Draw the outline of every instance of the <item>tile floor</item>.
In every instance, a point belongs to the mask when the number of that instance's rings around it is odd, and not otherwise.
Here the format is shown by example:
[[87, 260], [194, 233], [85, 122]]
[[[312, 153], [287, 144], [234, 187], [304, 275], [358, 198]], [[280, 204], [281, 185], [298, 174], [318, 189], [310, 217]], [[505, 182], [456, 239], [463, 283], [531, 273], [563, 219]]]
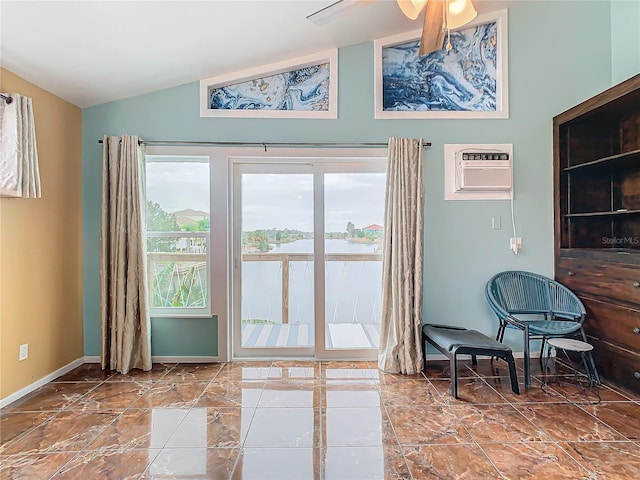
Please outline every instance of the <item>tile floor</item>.
[[293, 362], [275, 361], [198, 365], [182, 364], [174, 365], [156, 364], [151, 372], [135, 372], [127, 376], [99, 370], [98, 366], [87, 363], [1, 410], [0, 478], [5, 479], [276, 479], [472, 479], [640, 479], [640, 399], [602, 385], [587, 395], [572, 377], [559, 377], [560, 383], [541, 388], [538, 374], [535, 386], [519, 396], [511, 392], [506, 366], [501, 362], [460, 365], [459, 401], [451, 398], [446, 363], [430, 363], [424, 374], [407, 377], [380, 373], [373, 362]]

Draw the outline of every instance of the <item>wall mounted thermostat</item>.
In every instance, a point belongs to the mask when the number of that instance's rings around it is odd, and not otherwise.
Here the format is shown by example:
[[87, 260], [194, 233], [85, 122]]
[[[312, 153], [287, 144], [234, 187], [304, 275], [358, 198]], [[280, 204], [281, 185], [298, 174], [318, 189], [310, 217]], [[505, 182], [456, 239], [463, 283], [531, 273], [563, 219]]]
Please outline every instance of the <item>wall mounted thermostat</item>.
[[513, 144], [445, 144], [444, 150], [445, 170], [445, 200], [502, 200], [511, 198], [513, 178]]

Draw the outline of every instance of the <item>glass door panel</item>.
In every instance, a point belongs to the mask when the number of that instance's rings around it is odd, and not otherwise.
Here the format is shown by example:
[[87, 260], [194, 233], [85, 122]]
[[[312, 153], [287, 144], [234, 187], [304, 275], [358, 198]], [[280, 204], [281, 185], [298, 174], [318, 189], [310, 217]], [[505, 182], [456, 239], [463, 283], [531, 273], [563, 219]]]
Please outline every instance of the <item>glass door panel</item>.
[[281, 349], [312, 348], [314, 344], [314, 289], [313, 282], [314, 236], [313, 173], [242, 173], [240, 217], [241, 231], [241, 266], [240, 349]]
[[357, 173], [326, 173], [324, 178], [325, 260], [325, 349], [330, 350], [336, 349], [345, 350], [378, 348], [380, 331], [381, 305], [382, 247], [384, 229], [384, 205], [386, 174], [379, 172]]

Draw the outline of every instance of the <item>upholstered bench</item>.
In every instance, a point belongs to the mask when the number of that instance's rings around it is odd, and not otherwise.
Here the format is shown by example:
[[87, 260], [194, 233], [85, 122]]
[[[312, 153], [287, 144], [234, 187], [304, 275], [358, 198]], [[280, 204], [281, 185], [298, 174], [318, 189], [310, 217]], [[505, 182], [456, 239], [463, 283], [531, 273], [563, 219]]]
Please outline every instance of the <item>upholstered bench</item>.
[[[429, 324], [425, 324], [422, 328], [422, 336], [423, 346], [427, 341], [450, 359], [451, 381], [451, 393], [454, 398], [458, 398], [457, 393], [457, 355], [464, 354], [472, 356], [472, 364], [477, 365], [477, 355], [484, 355], [503, 359], [508, 362], [512, 389], [518, 395], [519, 389], [515, 364], [511, 348], [477, 331], [459, 327]], [[424, 354], [426, 362], [426, 348], [424, 348]]]

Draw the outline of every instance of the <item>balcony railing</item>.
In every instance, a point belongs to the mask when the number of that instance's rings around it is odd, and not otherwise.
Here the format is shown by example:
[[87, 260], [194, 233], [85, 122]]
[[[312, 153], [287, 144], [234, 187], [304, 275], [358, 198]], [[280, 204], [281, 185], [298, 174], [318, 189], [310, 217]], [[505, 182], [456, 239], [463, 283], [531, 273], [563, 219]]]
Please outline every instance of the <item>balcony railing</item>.
[[[282, 301], [281, 320], [283, 324], [289, 323], [289, 318], [290, 266], [291, 262], [312, 262], [314, 258], [313, 253], [244, 253], [242, 256], [242, 262], [280, 262], [282, 275], [281, 282]], [[353, 262], [376, 261], [382, 261], [382, 254], [378, 253], [331, 253], [325, 255], [325, 262]]]
[[[202, 307], [206, 302], [207, 287], [206, 268], [206, 253], [162, 252], [148, 252], [148, 279], [153, 300], [152, 307]], [[281, 317], [281, 323], [289, 323], [290, 290], [290, 266], [292, 262], [312, 262], [315, 256], [310, 253], [243, 253], [242, 262], [279, 262], [282, 274], [281, 279], [282, 304]], [[325, 262], [382, 262], [382, 253], [331, 253], [325, 255]]]
[[207, 295], [206, 253], [162, 252], [147, 252], [147, 269], [152, 308], [164, 308], [171, 307], [190, 308], [205, 307]]

